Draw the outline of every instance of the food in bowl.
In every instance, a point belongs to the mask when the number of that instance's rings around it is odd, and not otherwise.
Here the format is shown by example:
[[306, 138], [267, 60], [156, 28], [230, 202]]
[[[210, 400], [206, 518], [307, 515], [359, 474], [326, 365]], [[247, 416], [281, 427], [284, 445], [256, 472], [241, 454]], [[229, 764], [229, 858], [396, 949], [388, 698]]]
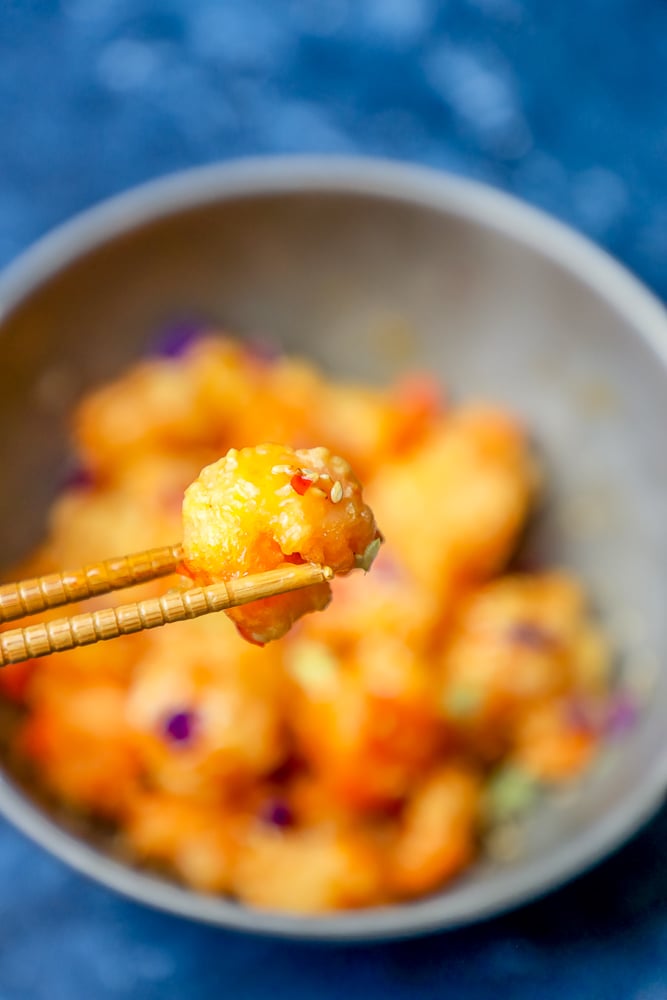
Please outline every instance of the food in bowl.
[[[203, 892], [231, 894], [250, 906], [316, 913], [420, 896], [444, 885], [472, 865], [498, 824], [527, 806], [539, 788], [576, 779], [596, 756], [609, 703], [610, 660], [604, 639], [591, 619], [580, 583], [565, 571], [510, 572], [508, 568], [539, 493], [539, 476], [525, 430], [508, 412], [487, 404], [448, 405], [431, 376], [414, 374], [385, 389], [331, 381], [308, 364], [222, 337], [203, 335], [184, 343], [175, 356], [147, 359], [83, 400], [74, 417], [73, 443], [79, 467], [53, 506], [47, 539], [30, 564], [40, 573], [178, 539], [184, 487], [223, 452], [281, 440], [298, 453], [320, 441], [354, 468], [386, 540], [370, 572], [333, 580], [334, 599], [326, 611], [300, 618], [288, 634], [262, 648], [244, 641], [225, 615], [212, 616], [4, 670], [0, 683], [23, 710], [14, 747], [49, 792], [80, 815], [112, 825], [115, 849], [136, 864], [153, 867]], [[141, 588], [146, 596], [166, 587], [164, 581]], [[195, 492], [185, 503], [186, 522], [198, 499]]]

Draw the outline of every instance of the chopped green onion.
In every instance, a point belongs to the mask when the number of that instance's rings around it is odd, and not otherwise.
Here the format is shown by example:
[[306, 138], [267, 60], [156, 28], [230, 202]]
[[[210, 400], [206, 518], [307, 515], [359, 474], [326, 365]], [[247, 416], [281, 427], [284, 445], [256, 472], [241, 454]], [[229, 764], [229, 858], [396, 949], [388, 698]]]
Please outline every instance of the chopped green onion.
[[472, 717], [480, 707], [482, 702], [481, 692], [474, 688], [466, 685], [458, 684], [446, 690], [443, 702], [443, 708], [447, 716], [454, 719], [466, 719]]
[[362, 568], [366, 573], [370, 569], [375, 559], [379, 552], [382, 543], [382, 539], [378, 537], [369, 543], [362, 556], [355, 555], [355, 564], [357, 568]]
[[335, 692], [338, 674], [338, 660], [324, 644], [311, 641], [301, 641], [290, 650], [287, 660], [287, 667], [288, 671], [295, 681], [301, 685], [309, 694], [328, 696]]
[[527, 811], [535, 801], [539, 793], [539, 784], [535, 778], [527, 772], [514, 765], [507, 765], [500, 768], [491, 778], [487, 786], [485, 794], [484, 810], [490, 823], [501, 823], [513, 818], [519, 817]]

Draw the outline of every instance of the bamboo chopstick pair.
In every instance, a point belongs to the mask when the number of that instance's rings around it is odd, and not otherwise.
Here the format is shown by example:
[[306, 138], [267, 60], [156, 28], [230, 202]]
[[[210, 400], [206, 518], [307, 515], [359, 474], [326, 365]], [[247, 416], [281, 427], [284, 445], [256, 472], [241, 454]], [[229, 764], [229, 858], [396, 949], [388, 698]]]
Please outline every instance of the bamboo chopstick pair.
[[[0, 667], [25, 660], [201, 616], [329, 580], [334, 576], [330, 568], [307, 563], [299, 565], [291, 565], [209, 586], [169, 592], [160, 597], [0, 632]], [[71, 572], [56, 573], [0, 586], [0, 624], [49, 609], [159, 578], [177, 572], [183, 558], [182, 546], [174, 545], [98, 562]]]

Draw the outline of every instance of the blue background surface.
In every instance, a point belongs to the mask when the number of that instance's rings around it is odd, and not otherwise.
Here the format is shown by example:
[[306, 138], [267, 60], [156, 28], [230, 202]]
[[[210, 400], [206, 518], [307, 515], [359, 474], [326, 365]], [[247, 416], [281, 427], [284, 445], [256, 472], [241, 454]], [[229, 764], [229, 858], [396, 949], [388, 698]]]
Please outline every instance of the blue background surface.
[[[370, 153], [421, 162], [478, 178], [517, 194], [555, 213], [606, 247], [667, 298], [667, 4], [659, 0], [200, 0], [0, 0], [0, 266], [55, 224], [114, 192], [173, 169], [248, 154], [300, 152]], [[133, 905], [71, 872], [0, 823], [0, 1000], [111, 1000], [115, 998], [311, 997], [458, 998], [585, 998], [589, 1000], [667, 1000], [667, 810], [634, 841], [606, 864], [545, 900], [475, 928], [397, 945], [348, 948], [309, 946], [255, 939], [197, 926]]]

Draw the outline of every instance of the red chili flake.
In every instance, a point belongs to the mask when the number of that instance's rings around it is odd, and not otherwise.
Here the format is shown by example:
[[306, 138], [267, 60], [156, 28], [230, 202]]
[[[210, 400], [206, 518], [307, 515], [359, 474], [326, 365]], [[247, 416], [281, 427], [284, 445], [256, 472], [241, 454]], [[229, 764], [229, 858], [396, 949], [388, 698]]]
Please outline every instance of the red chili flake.
[[65, 477], [61, 488], [64, 490], [89, 490], [95, 486], [95, 478], [91, 470], [81, 465], [76, 465]]
[[280, 358], [282, 353], [280, 349], [275, 343], [270, 340], [260, 336], [255, 337], [253, 336], [244, 342], [243, 346], [248, 360], [255, 363], [260, 367], [269, 367], [274, 365]]
[[399, 406], [411, 416], [417, 419], [425, 419], [436, 415], [444, 409], [443, 391], [437, 379], [427, 372], [417, 372], [402, 378], [397, 382], [394, 391]]
[[580, 697], [574, 697], [565, 704], [565, 716], [568, 727], [575, 732], [593, 735], [599, 730], [600, 726], [599, 712], [596, 712], [595, 707], [591, 702]]
[[297, 494], [304, 495], [313, 485], [313, 481], [299, 473], [297, 473], [290, 479], [290, 484]]

